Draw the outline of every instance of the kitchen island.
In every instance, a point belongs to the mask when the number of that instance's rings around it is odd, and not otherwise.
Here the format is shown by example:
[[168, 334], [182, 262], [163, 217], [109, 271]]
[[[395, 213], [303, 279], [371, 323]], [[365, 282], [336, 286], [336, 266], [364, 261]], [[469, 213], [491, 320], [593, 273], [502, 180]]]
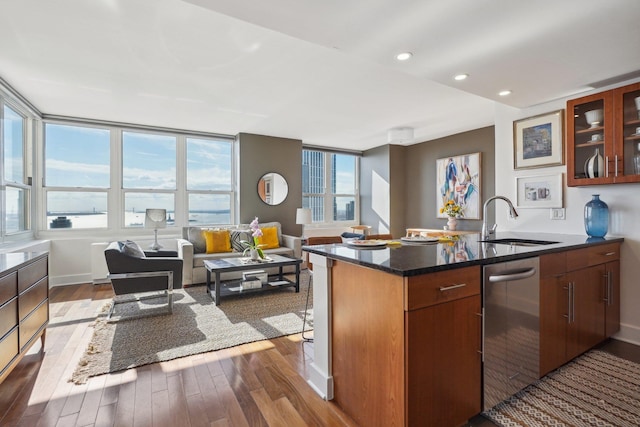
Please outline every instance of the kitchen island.
[[[605, 329], [605, 317], [614, 325], [616, 314], [619, 322], [619, 249], [622, 238], [589, 239], [585, 236], [551, 234], [500, 233], [492, 239], [522, 239], [514, 245], [479, 241], [478, 234], [464, 234], [436, 244], [393, 245], [364, 249], [342, 244], [304, 247], [313, 266], [314, 296], [314, 357], [308, 381], [321, 396], [335, 402], [360, 425], [426, 425], [459, 425], [482, 410], [482, 269], [484, 265], [540, 257], [540, 370], [543, 375], [578, 349], [585, 351], [616, 331], [615, 326]], [[572, 332], [569, 327], [558, 327], [557, 318], [565, 319], [561, 302], [568, 301], [565, 278], [575, 285], [578, 276], [577, 290], [588, 289], [600, 300], [590, 305], [590, 309], [603, 311], [592, 316], [577, 315], [586, 324]], [[563, 336], [569, 349], [558, 345]], [[539, 245], [521, 240], [549, 243]]]

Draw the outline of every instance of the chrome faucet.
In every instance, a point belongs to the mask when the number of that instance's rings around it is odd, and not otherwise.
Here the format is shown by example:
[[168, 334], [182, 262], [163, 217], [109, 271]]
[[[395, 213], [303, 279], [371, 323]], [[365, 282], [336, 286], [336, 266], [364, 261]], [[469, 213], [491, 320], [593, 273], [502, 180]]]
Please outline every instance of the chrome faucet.
[[489, 238], [494, 233], [498, 225], [494, 223], [490, 229], [487, 222], [487, 209], [490, 202], [494, 200], [499, 199], [504, 200], [509, 206], [510, 211], [509, 212], [511, 218], [517, 218], [518, 214], [514, 207], [512, 203], [507, 197], [501, 196], [493, 196], [488, 199], [484, 202], [483, 209], [483, 222], [481, 236], [481, 240], [485, 240]]

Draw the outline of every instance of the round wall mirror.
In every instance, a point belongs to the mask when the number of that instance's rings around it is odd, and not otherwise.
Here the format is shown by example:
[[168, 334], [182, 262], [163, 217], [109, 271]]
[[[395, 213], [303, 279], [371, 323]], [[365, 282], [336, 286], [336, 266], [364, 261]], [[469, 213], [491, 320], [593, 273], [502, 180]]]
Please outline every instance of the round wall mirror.
[[260, 198], [269, 205], [278, 205], [284, 201], [288, 194], [288, 186], [287, 182], [283, 176], [277, 173], [267, 173], [261, 177], [258, 183], [258, 193]]

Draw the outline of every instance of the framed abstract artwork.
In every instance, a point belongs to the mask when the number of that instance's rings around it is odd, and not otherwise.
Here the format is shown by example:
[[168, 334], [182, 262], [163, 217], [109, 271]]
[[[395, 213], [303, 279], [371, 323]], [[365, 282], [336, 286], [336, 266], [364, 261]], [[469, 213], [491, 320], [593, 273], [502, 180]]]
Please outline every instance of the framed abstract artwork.
[[560, 165], [564, 165], [564, 110], [559, 110], [553, 112], [516, 121], [513, 122], [514, 142], [514, 169], [524, 169]]
[[476, 153], [452, 156], [436, 160], [436, 169], [437, 173], [436, 182], [436, 196], [437, 218], [447, 218], [446, 214], [440, 213], [440, 209], [449, 201], [452, 200], [462, 207], [462, 214], [461, 219], [481, 219], [481, 196], [480, 192], [481, 186], [481, 153]]

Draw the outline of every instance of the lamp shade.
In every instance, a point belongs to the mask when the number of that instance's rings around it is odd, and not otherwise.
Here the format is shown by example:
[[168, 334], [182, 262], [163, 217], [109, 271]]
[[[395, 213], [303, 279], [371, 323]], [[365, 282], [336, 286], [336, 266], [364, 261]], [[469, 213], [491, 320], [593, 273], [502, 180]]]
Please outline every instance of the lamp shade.
[[296, 215], [296, 224], [311, 224], [312, 222], [312, 214], [311, 209], [307, 208], [297, 208]]
[[167, 223], [166, 218], [166, 209], [146, 209], [145, 221], [145, 225], [144, 225], [146, 229], [155, 229], [166, 228]]

